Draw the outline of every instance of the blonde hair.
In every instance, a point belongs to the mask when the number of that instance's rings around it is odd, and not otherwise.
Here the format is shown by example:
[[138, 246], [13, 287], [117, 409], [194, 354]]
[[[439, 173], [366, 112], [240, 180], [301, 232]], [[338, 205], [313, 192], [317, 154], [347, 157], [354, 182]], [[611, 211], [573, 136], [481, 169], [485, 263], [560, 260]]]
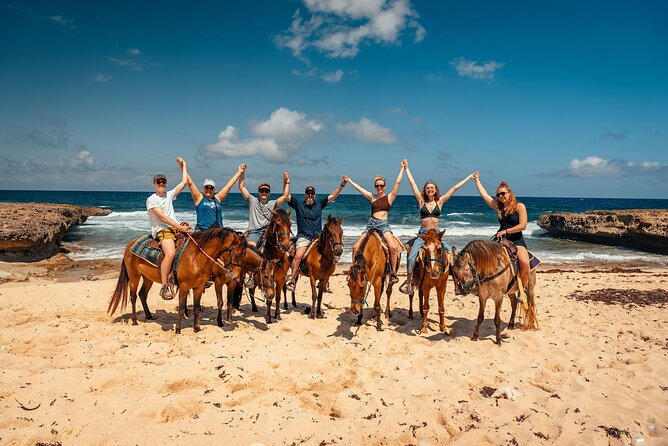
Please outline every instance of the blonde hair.
[[499, 219], [503, 218], [505, 215], [509, 215], [516, 212], [518, 203], [515, 195], [505, 180], [504, 180], [497, 186], [496, 190], [502, 188], [506, 189], [510, 197], [510, 199], [507, 205], [503, 205], [498, 199], [496, 200], [497, 206], [497, 210]]
[[375, 186], [376, 181], [381, 180], [384, 182], [382, 183], [386, 183], [385, 178], [383, 175], [376, 175], [373, 181]]

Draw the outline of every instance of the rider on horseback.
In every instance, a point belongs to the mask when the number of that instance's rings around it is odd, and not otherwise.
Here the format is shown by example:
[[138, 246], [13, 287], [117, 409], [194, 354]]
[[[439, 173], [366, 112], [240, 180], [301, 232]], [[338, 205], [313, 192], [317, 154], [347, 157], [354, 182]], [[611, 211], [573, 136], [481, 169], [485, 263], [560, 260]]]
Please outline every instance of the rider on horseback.
[[155, 193], [147, 198], [146, 203], [153, 238], [157, 239], [164, 253], [164, 257], [160, 266], [162, 286], [160, 290], [160, 295], [164, 300], [169, 300], [175, 297], [167, 285], [168, 279], [175, 253], [176, 232], [187, 232], [191, 228], [186, 224], [179, 224], [176, 219], [173, 202], [189, 180], [185, 161], [180, 156], [177, 160], [182, 172], [182, 180], [172, 189], [167, 192], [167, 178], [163, 173], [157, 173], [153, 178], [153, 185]]
[[241, 164], [235, 174], [220, 191], [215, 192], [215, 182], [210, 179], [205, 179], [201, 193], [197, 188], [192, 178], [188, 174], [188, 185], [194, 202], [197, 219], [196, 226], [196, 230], [206, 230], [215, 227], [223, 227], [223, 220], [221, 206], [222, 201], [224, 201], [232, 187], [237, 181], [246, 167], [246, 164]]
[[341, 184], [327, 197], [316, 198], [315, 190], [313, 186], [306, 187], [303, 200], [299, 200], [294, 196], [288, 195], [288, 205], [295, 210], [296, 221], [298, 230], [295, 248], [295, 255], [291, 267], [292, 275], [286, 286], [289, 291], [294, 291], [296, 283], [299, 277], [299, 266], [304, 255], [313, 240], [317, 238], [322, 231], [322, 211], [326, 206], [338, 197], [346, 183], [345, 178], [342, 178]]

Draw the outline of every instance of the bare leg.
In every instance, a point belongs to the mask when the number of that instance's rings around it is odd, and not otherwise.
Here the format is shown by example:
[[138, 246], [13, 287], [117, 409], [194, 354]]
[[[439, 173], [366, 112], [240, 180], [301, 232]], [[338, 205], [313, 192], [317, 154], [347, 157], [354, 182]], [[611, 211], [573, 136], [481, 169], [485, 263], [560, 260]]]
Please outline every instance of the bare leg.
[[520, 276], [523, 286], [528, 289], [529, 273], [530, 265], [528, 252], [526, 248], [522, 246], [517, 246], [517, 255], [520, 273]]

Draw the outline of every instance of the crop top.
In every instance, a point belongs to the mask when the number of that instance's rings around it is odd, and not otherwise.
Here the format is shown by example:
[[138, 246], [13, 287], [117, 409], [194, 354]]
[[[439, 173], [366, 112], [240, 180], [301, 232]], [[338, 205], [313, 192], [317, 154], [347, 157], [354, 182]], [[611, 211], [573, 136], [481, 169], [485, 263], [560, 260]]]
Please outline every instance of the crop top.
[[432, 211], [429, 211], [425, 203], [420, 210], [420, 217], [422, 218], [426, 218], [430, 217], [435, 218], [439, 218], [441, 214], [441, 210], [440, 205], [436, 204]]
[[379, 198], [375, 200], [371, 201], [371, 213], [373, 214], [380, 211], [389, 211], [391, 207], [389, 203], [388, 195], [384, 195]]

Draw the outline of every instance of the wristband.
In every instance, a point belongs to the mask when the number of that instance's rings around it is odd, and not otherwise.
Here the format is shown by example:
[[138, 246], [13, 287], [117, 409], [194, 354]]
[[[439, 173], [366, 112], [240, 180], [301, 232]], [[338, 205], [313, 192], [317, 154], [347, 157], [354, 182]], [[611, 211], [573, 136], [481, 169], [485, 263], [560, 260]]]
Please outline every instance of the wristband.
[[345, 183], [341, 183], [340, 186], [340, 187], [344, 187], [345, 185]]

